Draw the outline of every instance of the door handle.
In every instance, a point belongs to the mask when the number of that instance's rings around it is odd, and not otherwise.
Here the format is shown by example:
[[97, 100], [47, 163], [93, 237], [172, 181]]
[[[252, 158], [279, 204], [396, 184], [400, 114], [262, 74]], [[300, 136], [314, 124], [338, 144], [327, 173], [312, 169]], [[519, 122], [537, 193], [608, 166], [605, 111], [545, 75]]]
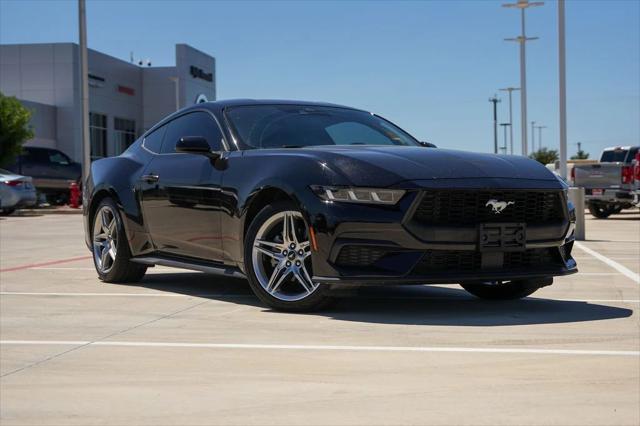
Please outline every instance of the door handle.
[[143, 175], [141, 178], [142, 181], [149, 183], [154, 183], [158, 181], [159, 180], [159, 176], [154, 174], [146, 174], [148, 175]]

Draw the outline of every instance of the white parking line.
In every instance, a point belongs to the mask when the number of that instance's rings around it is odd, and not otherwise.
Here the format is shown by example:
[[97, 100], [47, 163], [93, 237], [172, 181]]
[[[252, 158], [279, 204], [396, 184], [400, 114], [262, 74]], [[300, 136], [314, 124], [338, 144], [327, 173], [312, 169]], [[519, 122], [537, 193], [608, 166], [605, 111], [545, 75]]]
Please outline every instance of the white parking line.
[[247, 294], [192, 294], [170, 293], [76, 293], [54, 292], [0, 292], [0, 296], [16, 295], [17, 296], [51, 296], [58, 297], [56, 296], [69, 297], [254, 297], [253, 295]]
[[550, 349], [528, 348], [491, 348], [469, 347], [381, 346], [314, 345], [280, 344], [251, 344], [229, 343], [193, 343], [159, 342], [111, 341], [57, 341], [23, 340], [1, 340], [0, 345], [49, 345], [82, 346], [131, 347], [182, 348], [224, 349], [291, 350], [316, 351], [346, 351], [379, 352], [466, 353], [517, 354], [566, 355], [617, 356], [631, 356], [636, 357], [640, 355], [640, 351], [611, 350]]
[[[48, 292], [0, 292], [0, 296], [23, 296], [66, 297], [188, 297], [237, 298], [254, 298], [255, 296], [251, 294], [192, 294], [170, 293], [80, 293]], [[372, 296], [362, 295], [356, 297], [362, 299], [382, 299], [387, 300], [391, 299], [400, 300], [446, 300], [469, 301], [477, 301], [478, 299], [471, 297], [423, 296]], [[532, 300], [566, 301], [571, 302], [598, 303], [640, 303], [640, 299], [591, 299], [561, 298], [535, 299], [529, 299]]]
[[576, 247], [580, 249], [606, 264], [632, 280], [640, 284], [640, 275], [634, 272], [617, 262], [595, 251], [576, 241], [574, 244]]

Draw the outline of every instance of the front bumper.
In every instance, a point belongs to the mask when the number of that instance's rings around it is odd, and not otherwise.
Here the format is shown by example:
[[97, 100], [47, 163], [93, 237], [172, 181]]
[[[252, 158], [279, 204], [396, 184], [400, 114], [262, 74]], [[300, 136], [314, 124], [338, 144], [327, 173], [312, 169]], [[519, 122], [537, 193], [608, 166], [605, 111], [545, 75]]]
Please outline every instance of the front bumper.
[[313, 280], [324, 284], [353, 285], [421, 284], [452, 283], [482, 280], [510, 280], [567, 275], [577, 272], [577, 265], [571, 254], [573, 244], [574, 216], [569, 210], [564, 193], [561, 198], [564, 204], [562, 218], [551, 223], [526, 225], [526, 237], [521, 247], [486, 251], [480, 244], [480, 224], [470, 224], [429, 226], [418, 223], [414, 220], [414, 213], [421, 200], [423, 190], [411, 190], [396, 206], [381, 206], [338, 203], [326, 204], [321, 212], [309, 218], [316, 234], [318, 249], [312, 256], [314, 276]]

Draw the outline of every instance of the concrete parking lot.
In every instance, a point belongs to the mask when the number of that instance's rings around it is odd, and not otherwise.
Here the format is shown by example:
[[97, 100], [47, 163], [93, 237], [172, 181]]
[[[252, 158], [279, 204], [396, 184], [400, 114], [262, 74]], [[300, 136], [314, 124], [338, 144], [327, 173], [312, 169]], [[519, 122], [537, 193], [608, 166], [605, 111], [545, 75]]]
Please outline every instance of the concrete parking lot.
[[244, 281], [156, 267], [137, 285], [101, 284], [83, 242], [81, 215], [49, 215], [0, 219], [0, 424], [31, 424], [303, 424], [307, 425], [470, 424], [597, 424], [640, 425], [640, 214], [626, 213], [604, 220], [587, 219], [587, 240], [574, 249], [581, 273], [560, 279], [525, 300], [492, 304], [472, 297], [456, 286], [425, 286], [365, 289], [324, 312], [305, 315], [272, 312], [259, 304]]

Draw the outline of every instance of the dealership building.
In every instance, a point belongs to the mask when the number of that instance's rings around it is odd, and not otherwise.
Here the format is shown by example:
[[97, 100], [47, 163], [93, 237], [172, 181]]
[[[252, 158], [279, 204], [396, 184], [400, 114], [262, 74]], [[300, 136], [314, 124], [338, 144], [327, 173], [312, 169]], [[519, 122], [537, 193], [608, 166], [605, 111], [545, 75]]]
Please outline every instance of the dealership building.
[[[186, 44], [176, 44], [175, 49], [175, 66], [159, 67], [135, 64], [89, 49], [88, 54], [88, 66], [91, 154], [93, 158], [117, 155], [126, 149], [135, 139], [165, 116], [185, 106], [216, 99], [216, 83], [215, 58]], [[82, 121], [80, 63], [79, 46], [74, 43], [52, 43], [48, 44], [28, 44], [0, 45], [0, 92], [7, 96], [14, 96], [32, 111], [32, 124], [35, 136], [27, 145], [49, 147], [59, 149], [77, 161], [82, 161]]]

